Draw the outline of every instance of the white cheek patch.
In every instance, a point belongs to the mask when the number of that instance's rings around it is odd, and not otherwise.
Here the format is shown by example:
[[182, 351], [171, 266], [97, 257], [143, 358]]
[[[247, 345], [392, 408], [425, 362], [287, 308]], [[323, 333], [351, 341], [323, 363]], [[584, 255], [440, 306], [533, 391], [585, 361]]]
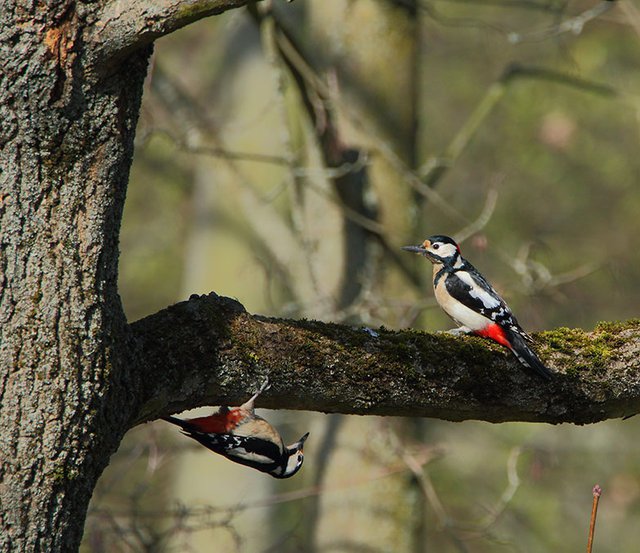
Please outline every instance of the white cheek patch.
[[458, 250], [457, 249], [454, 245], [450, 244], [446, 244], [445, 246], [441, 247], [441, 251], [446, 257], [450, 257], [455, 255], [456, 254]]
[[454, 256], [457, 252], [457, 248], [450, 244], [445, 244], [439, 243], [439, 247], [437, 249], [432, 246], [428, 248], [431, 252], [440, 257], [446, 259]]
[[298, 466], [302, 464], [303, 459], [298, 455], [292, 455], [288, 460], [286, 470], [287, 473], [289, 473], [296, 469]]

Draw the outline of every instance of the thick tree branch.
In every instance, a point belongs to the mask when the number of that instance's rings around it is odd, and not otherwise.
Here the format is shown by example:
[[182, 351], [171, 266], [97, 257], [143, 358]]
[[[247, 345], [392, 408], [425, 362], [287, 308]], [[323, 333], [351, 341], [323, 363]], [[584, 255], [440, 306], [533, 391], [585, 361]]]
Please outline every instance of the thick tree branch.
[[203, 18], [246, 5], [249, 0], [114, 0], [106, 3], [97, 17], [86, 30], [84, 40], [92, 46], [89, 50], [91, 57], [90, 65], [97, 67], [105, 65], [110, 66], [115, 61], [121, 60], [134, 51], [151, 43], [158, 38], [171, 33], [193, 22]]
[[524, 372], [510, 354], [480, 338], [381, 329], [376, 332], [324, 322], [274, 319], [248, 314], [237, 301], [211, 293], [170, 307], [131, 325], [147, 356], [147, 400], [137, 422], [198, 405], [240, 404], [268, 374], [273, 386], [258, 399], [261, 407], [375, 415], [425, 416], [456, 421], [478, 419], [494, 422], [517, 421], [589, 423], [636, 413], [640, 408], [640, 321], [605, 323], [590, 333], [574, 329], [560, 329], [536, 335], [536, 347], [542, 359], [559, 373], [549, 384]]

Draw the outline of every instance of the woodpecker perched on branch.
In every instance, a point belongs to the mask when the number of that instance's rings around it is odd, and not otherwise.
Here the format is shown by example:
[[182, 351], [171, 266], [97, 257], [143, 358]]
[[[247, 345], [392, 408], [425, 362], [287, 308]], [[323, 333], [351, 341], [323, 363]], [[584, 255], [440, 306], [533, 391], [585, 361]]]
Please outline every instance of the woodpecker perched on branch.
[[515, 356], [521, 364], [533, 370], [540, 376], [549, 380], [553, 373], [540, 360], [527, 343], [532, 341], [531, 337], [523, 330], [505, 302], [479, 272], [466, 260], [461, 256], [460, 249], [454, 240], [447, 236], [436, 235], [430, 237], [420, 245], [403, 247], [404, 250], [422, 255], [433, 264], [433, 283], [436, 300], [443, 309], [461, 327], [450, 331], [455, 334], [471, 333], [488, 338], [508, 348]]
[[185, 435], [197, 441], [207, 448], [237, 463], [259, 470], [279, 479], [292, 477], [301, 467], [304, 459], [303, 446], [308, 433], [291, 445], [285, 446], [279, 432], [263, 418], [255, 414], [254, 403], [257, 397], [270, 386], [267, 380], [262, 386], [247, 402], [237, 407], [221, 406], [218, 411], [209, 416], [183, 420], [172, 416], [163, 417], [164, 420], [180, 427]]

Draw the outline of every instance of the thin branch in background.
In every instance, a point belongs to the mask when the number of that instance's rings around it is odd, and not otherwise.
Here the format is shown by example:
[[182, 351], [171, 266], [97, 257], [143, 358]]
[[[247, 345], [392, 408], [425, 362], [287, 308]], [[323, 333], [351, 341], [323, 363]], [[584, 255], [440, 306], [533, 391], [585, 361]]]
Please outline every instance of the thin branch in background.
[[354, 223], [366, 230], [383, 238], [386, 232], [383, 225], [379, 222], [364, 215], [359, 211], [353, 209], [345, 203], [341, 198], [329, 193], [328, 191], [322, 189], [312, 182], [309, 182], [308, 186], [340, 209], [344, 217]]
[[544, 81], [551, 82], [579, 90], [584, 92], [601, 96], [607, 98], [622, 100], [622, 103], [631, 107], [635, 107], [634, 101], [625, 101], [630, 99], [628, 95], [624, 93], [612, 86], [588, 79], [581, 78], [561, 71], [539, 66], [525, 65], [515, 63], [508, 65], [499, 80], [507, 85], [516, 80], [525, 78]]
[[464, 525], [457, 522], [450, 516], [439, 497], [427, 472], [417, 463], [415, 458], [400, 441], [396, 434], [392, 433], [392, 439], [397, 452], [420, 483], [422, 490], [432, 508], [440, 530], [444, 531], [459, 551], [468, 551], [464, 540], [475, 539], [482, 536], [489, 537], [489, 530], [498, 520], [508, 507], [520, 486], [521, 482], [518, 474], [517, 465], [523, 450], [520, 446], [511, 448], [508, 456], [506, 465], [507, 479], [507, 485], [495, 505], [489, 509], [487, 516], [478, 524]]
[[[295, 165], [301, 166], [308, 161], [308, 147], [299, 129], [301, 129], [299, 109], [287, 109], [287, 96], [292, 96], [287, 64], [283, 61], [277, 38], [279, 33], [277, 21], [273, 15], [271, 1], [260, 5], [250, 4], [247, 9], [257, 26], [261, 36], [264, 55], [278, 81], [276, 101], [281, 119], [286, 130], [286, 139], [283, 144], [291, 158], [295, 160]], [[307, 209], [305, 185], [307, 180], [290, 171], [282, 178], [285, 184], [284, 188], [288, 193], [290, 206], [288, 210], [289, 224], [301, 243], [300, 252], [308, 277], [313, 299], [317, 305], [329, 306], [330, 313], [332, 301], [323, 290], [317, 272], [317, 265], [314, 261], [316, 246], [316, 238], [310, 229], [305, 216]], [[313, 315], [319, 315], [317, 307], [314, 307]], [[325, 306], [322, 311], [324, 316]]]
[[542, 41], [552, 37], [567, 33], [571, 33], [577, 35], [581, 34], [586, 24], [601, 16], [612, 8], [615, 4], [615, 0], [603, 0], [591, 8], [575, 16], [565, 20], [558, 24], [540, 30], [527, 33], [509, 33], [508, 40], [514, 44], [525, 42], [531, 42]]
[[398, 324], [399, 328], [408, 328], [413, 327], [416, 321], [425, 310], [437, 308], [438, 304], [433, 296], [425, 296], [416, 300], [406, 301], [401, 301], [397, 300], [389, 303], [394, 309], [400, 311], [401, 315], [399, 315]]
[[[264, 163], [289, 168], [292, 174], [297, 177], [317, 177], [331, 179], [339, 178], [360, 171], [371, 163], [367, 152], [361, 151], [354, 162], [345, 162], [335, 167], [328, 167], [310, 168], [294, 164], [294, 160], [288, 157], [252, 152], [242, 152], [230, 150], [222, 147], [197, 144], [180, 139], [167, 129], [151, 128], [145, 131], [142, 140], [145, 144], [154, 136], [160, 136], [168, 139], [180, 150], [187, 153], [212, 157], [216, 157], [231, 161]], [[263, 202], [268, 203], [273, 202], [285, 188], [287, 183], [276, 185], [273, 191], [263, 195]], [[376, 232], [373, 228], [377, 223], [372, 219], [362, 223], [364, 227]], [[361, 215], [360, 220], [364, 221]]]
[[358, 303], [350, 306], [338, 313], [339, 320], [349, 320], [358, 315], [363, 324], [374, 327], [385, 325], [392, 315], [397, 319], [397, 328], [411, 328], [419, 316], [426, 310], [439, 307], [433, 296], [423, 295], [415, 299], [408, 300], [393, 298], [387, 298], [376, 293], [369, 287], [365, 292]]
[[563, 284], [566, 284], [583, 278], [591, 274], [600, 268], [600, 264], [594, 263], [589, 263], [577, 267], [571, 270], [555, 275], [551, 275], [551, 278], [546, 283], [545, 288], [553, 288]]
[[591, 516], [587, 548], [587, 553], [592, 553], [592, 549], [594, 536], [597, 513], [598, 505], [602, 490], [600, 486], [596, 484], [593, 488], [593, 499]]
[[[333, 111], [333, 103], [340, 104], [341, 110], [345, 113], [352, 124], [372, 138], [371, 133], [366, 131], [366, 125], [353, 113], [349, 106], [343, 104], [340, 97], [333, 94], [328, 84], [320, 77], [312, 66], [308, 63], [298, 47], [293, 43], [291, 35], [287, 33], [280, 27], [281, 32], [277, 35], [278, 46], [296, 78], [299, 86], [309, 91], [307, 95], [308, 111], [318, 126], [320, 120], [324, 122], [321, 128], [326, 136], [322, 139], [336, 144], [336, 138], [330, 136], [331, 132], [327, 133], [326, 116]], [[466, 218], [456, 210], [434, 190], [425, 185], [417, 174], [412, 171], [387, 143], [378, 140], [375, 150], [385, 158], [415, 191], [424, 196], [445, 213], [461, 222], [467, 222]], [[317, 104], [308, 99], [312, 96], [317, 99], [321, 99], [326, 107], [318, 114]], [[335, 148], [325, 148], [330, 152]]]
[[419, 485], [421, 491], [433, 511], [438, 525], [438, 529], [446, 534], [456, 548], [461, 553], [469, 553], [467, 547], [457, 534], [455, 530], [456, 525], [446, 510], [436, 491], [432, 481], [425, 470], [424, 466], [403, 442], [395, 431], [391, 430], [388, 434], [390, 442], [396, 453], [413, 475]]
[[473, 5], [475, 7], [490, 7], [511, 8], [521, 10], [526, 10], [555, 13], [564, 8], [565, 3], [554, 0], [542, 0], [538, 1], [534, 0], [439, 0], [444, 3]]
[[425, 1], [418, 4], [419, 9], [426, 13], [428, 17], [440, 25], [449, 27], [464, 28], [472, 28], [485, 29], [505, 35], [509, 33], [501, 26], [473, 17], [455, 17], [445, 16], [436, 9], [434, 2], [427, 2]]
[[[502, 100], [513, 83], [523, 79], [542, 80], [566, 86], [605, 97], [621, 99], [626, 104], [635, 109], [638, 101], [627, 97], [611, 86], [593, 81], [572, 76], [566, 73], [540, 67], [511, 64], [505, 68], [500, 78], [491, 84], [472, 112], [441, 154], [431, 157], [419, 168], [418, 172], [423, 188], [418, 187], [418, 191], [424, 194], [427, 199], [434, 201], [434, 188], [444, 176], [455, 164], [494, 109]], [[451, 213], [450, 209], [444, 212], [460, 219], [466, 219], [457, 213]], [[409, 184], [415, 185], [410, 179]]]
[[521, 282], [526, 293], [531, 294], [544, 290], [549, 290], [585, 277], [591, 274], [597, 269], [599, 265], [595, 263], [587, 263], [563, 273], [554, 275], [544, 264], [530, 259], [531, 243], [523, 244], [515, 256], [510, 256], [504, 252], [500, 252], [500, 257], [504, 263], [510, 267], [520, 276]]
[[460, 244], [484, 228], [490, 220], [497, 204], [498, 194], [497, 189], [492, 188], [488, 191], [482, 211], [476, 220], [455, 234], [454, 239]]
[[436, 491], [432, 481], [427, 472], [417, 463], [415, 458], [404, 448], [400, 453], [404, 461], [413, 474], [420, 486], [421, 490], [432, 509], [438, 522], [439, 529], [445, 533], [460, 553], [469, 553], [468, 548], [454, 530], [454, 524], [451, 518], [446, 511]]
[[508, 483], [497, 503], [493, 507], [485, 519], [480, 523], [481, 531], [486, 532], [490, 527], [494, 525], [507, 508], [514, 496], [520, 485], [520, 480], [517, 468], [517, 464], [522, 452], [522, 447], [513, 447], [510, 452], [507, 461], [507, 477]]
[[[265, 227], [271, 229], [271, 236], [277, 236], [278, 240], [270, 240], [268, 245], [272, 259], [277, 260], [279, 267], [298, 267], [289, 270], [291, 283], [294, 288], [288, 290], [296, 299], [295, 303], [300, 304], [299, 298], [305, 295], [309, 286], [313, 286], [313, 277], [307, 264], [301, 263], [296, 265], [291, 263], [291, 252], [300, 252], [304, 253], [308, 250], [302, 242], [303, 237], [292, 228], [291, 220], [272, 205], [274, 192], [262, 193], [257, 185], [247, 177], [238, 165], [238, 160], [224, 155], [220, 157], [236, 180], [239, 187], [239, 200], [245, 220], [250, 223], [256, 235]], [[170, 113], [184, 138], [175, 142], [184, 142], [188, 147], [212, 149], [216, 153], [222, 153], [228, 150], [219, 134], [215, 124], [202, 114], [192, 96], [185, 91], [157, 65], [151, 87], [154, 93]], [[292, 154], [281, 159], [276, 155], [268, 160], [291, 167]], [[266, 157], [259, 153], [260, 161], [267, 161]], [[261, 221], [260, 229], [255, 227], [257, 220]], [[277, 185], [276, 192], [280, 192], [281, 188]], [[202, 145], [206, 141], [212, 145]], [[313, 305], [320, 305], [319, 301]]]
[[443, 213], [451, 219], [463, 224], [467, 223], [468, 219], [460, 212], [452, 206], [450, 202], [445, 199], [435, 190], [430, 182], [426, 182], [419, 173], [409, 168], [406, 164], [393, 150], [388, 144], [380, 140], [375, 147], [375, 151], [381, 155], [395, 170], [402, 179], [416, 192], [429, 201]]
[[640, 37], [640, 11], [636, 5], [630, 0], [619, 0], [620, 9], [624, 12], [629, 25], [633, 28], [636, 34]]
[[[282, 81], [293, 83], [301, 105], [304, 110], [313, 129], [315, 141], [325, 167], [332, 170], [348, 165], [349, 171], [338, 171], [333, 175], [325, 174], [335, 196], [343, 219], [343, 267], [336, 298], [336, 309], [342, 309], [356, 302], [364, 291], [365, 283], [372, 281], [379, 272], [374, 261], [378, 243], [386, 244], [383, 227], [377, 221], [377, 210], [366, 198], [371, 190], [366, 152], [357, 146], [347, 145], [338, 126], [332, 99], [337, 96], [337, 85], [335, 78], [327, 83], [322, 82], [305, 55], [301, 46], [269, 7], [262, 9], [255, 6], [249, 12], [266, 34], [273, 53], [278, 56], [277, 70], [282, 74]], [[301, 202], [303, 188], [298, 184], [299, 198]], [[305, 182], [304, 186], [310, 186], [313, 181]], [[296, 212], [303, 213], [302, 205]], [[322, 188], [316, 183], [315, 188]]]
[[[470, 5], [474, 8], [487, 8], [500, 7], [542, 12], [556, 15], [564, 10], [565, 4], [555, 0], [540, 2], [521, 0], [490, 0], [486, 1], [470, 0], [441, 0], [441, 3]], [[443, 15], [436, 7], [437, 1], [424, 0], [418, 3], [418, 8], [424, 12], [435, 22], [446, 27], [487, 29], [508, 36], [512, 34], [499, 25], [484, 21], [476, 17], [454, 17]], [[409, 5], [413, 0], [395, 0], [396, 4]]]
[[177, 140], [173, 135], [169, 135], [177, 147], [186, 152], [214, 157], [219, 157], [228, 160], [265, 163], [291, 168], [293, 164], [291, 160], [283, 156], [279, 156], [257, 153], [232, 151], [221, 147], [200, 145]]
[[[405, 473], [409, 470], [405, 462], [397, 462], [382, 467], [377, 473], [365, 478], [351, 479], [332, 486], [311, 486], [292, 491], [275, 494], [266, 497], [250, 499], [239, 503], [218, 506], [202, 505], [191, 507], [178, 504], [174, 507], [154, 509], [150, 508], [138, 509], [135, 514], [138, 520], [151, 519], [181, 519], [183, 522], [189, 520], [189, 529], [205, 529], [215, 523], [215, 527], [230, 524], [232, 518], [243, 512], [301, 500], [313, 496], [343, 493], [347, 490], [358, 487], [367, 485], [378, 480]], [[131, 516], [135, 501], [130, 496], [127, 506], [123, 508], [99, 507], [92, 507], [89, 511], [90, 520], [95, 517], [117, 520]], [[420, 469], [435, 459], [442, 457], [444, 448], [438, 447], [423, 447], [418, 454], [412, 455], [413, 463]]]
[[340, 164], [333, 167], [310, 168], [300, 167], [292, 169], [294, 175], [304, 177], [310, 177], [317, 176], [329, 179], [337, 179], [361, 171], [370, 165], [370, 161], [368, 153], [364, 150], [358, 149], [354, 161], [345, 161]]

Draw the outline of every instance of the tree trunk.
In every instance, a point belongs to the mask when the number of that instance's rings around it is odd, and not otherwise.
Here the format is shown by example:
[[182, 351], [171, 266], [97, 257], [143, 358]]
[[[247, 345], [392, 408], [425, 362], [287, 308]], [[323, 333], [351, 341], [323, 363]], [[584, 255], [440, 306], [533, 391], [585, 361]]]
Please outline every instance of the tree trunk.
[[96, 481], [134, 416], [137, 403], [131, 378], [135, 376], [135, 355], [117, 289], [118, 235], [149, 48], [133, 53], [117, 70], [101, 75], [87, 71], [82, 37], [83, 17], [72, 2], [39, 3], [35, 14], [23, 11], [25, 2], [17, 2], [1, 14], [3, 63], [0, 90], [0, 175], [0, 379], [0, 503], [1, 507], [0, 544], [1, 551], [74, 551], [82, 535], [86, 508]]
[[138, 412], [140, 403], [140, 359], [117, 292], [118, 237], [133, 149], [133, 140], [152, 40], [198, 19], [246, 3], [242, 0], [94, 2], [8, 0], [0, 13], [0, 50], [3, 62], [0, 80], [0, 380], [0, 551], [74, 551], [80, 543], [87, 506], [97, 479]]

